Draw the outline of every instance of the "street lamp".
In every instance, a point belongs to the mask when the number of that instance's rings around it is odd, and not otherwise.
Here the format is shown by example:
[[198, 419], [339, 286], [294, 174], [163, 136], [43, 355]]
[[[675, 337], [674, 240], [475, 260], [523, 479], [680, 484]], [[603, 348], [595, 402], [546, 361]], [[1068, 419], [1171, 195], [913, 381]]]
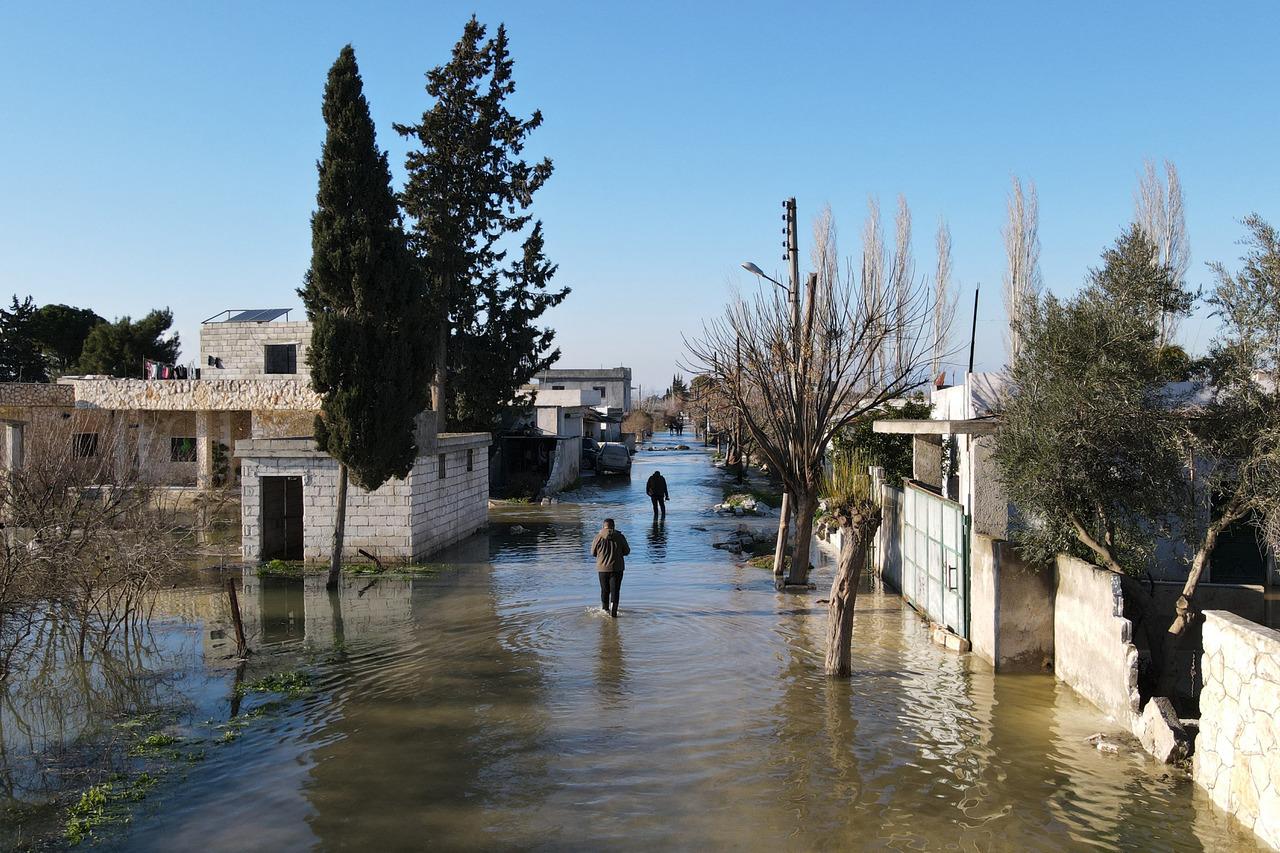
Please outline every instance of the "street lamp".
[[764, 273], [757, 265], [752, 262], [745, 262], [741, 264], [742, 268], [752, 274], [767, 280], [786, 291], [790, 292], [791, 289]]

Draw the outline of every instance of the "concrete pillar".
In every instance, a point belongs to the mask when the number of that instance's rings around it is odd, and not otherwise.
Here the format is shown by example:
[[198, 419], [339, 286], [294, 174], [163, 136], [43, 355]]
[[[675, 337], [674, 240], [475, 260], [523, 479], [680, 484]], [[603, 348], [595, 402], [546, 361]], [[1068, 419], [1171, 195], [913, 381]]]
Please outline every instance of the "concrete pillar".
[[20, 470], [24, 465], [25, 450], [24, 441], [24, 423], [10, 421], [5, 423], [6, 452], [3, 466], [10, 471]]
[[210, 411], [200, 411], [195, 413], [196, 423], [196, 454], [197, 470], [196, 483], [198, 491], [210, 491], [213, 487], [213, 445], [217, 438], [217, 430], [215, 419], [218, 413]]

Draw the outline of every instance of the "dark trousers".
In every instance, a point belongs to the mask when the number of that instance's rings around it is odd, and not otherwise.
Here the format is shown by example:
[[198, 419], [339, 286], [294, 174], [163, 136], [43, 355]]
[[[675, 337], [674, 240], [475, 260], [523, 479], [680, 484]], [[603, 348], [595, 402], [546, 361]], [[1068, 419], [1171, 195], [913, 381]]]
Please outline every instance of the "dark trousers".
[[665, 519], [665, 497], [655, 496], [651, 496], [651, 499], [653, 507], [653, 513], [656, 518], [660, 515]]
[[617, 611], [620, 589], [624, 572], [597, 572], [600, 586], [602, 609]]

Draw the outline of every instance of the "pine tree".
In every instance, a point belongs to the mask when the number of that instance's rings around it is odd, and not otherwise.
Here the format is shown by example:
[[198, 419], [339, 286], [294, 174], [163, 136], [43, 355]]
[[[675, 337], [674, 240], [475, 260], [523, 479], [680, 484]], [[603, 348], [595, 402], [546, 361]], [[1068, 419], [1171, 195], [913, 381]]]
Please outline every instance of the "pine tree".
[[[504, 103], [515, 92], [506, 28], [500, 25], [494, 37], [486, 40], [486, 28], [473, 17], [467, 23], [449, 62], [428, 72], [426, 90], [434, 102], [416, 125], [395, 125], [398, 132], [418, 145], [406, 155], [407, 182], [400, 201], [412, 224], [410, 243], [426, 275], [426, 284], [436, 316], [432, 397], [441, 424], [489, 428], [489, 414], [511, 400], [511, 392], [548, 363], [551, 335], [545, 329], [507, 340], [500, 335], [532, 322], [568, 292], [545, 293], [546, 275], [531, 274], [531, 267], [514, 275], [502, 273], [504, 254], [497, 246], [504, 236], [521, 233], [532, 219], [527, 212], [534, 194], [553, 172], [549, 158], [531, 165], [520, 158], [527, 138], [543, 121], [537, 110], [527, 120], [512, 115]], [[541, 256], [541, 230], [536, 228], [539, 264], [554, 272]]]
[[14, 294], [10, 309], [0, 308], [0, 381], [13, 382], [47, 382], [48, 378], [44, 357], [34, 336], [34, 323], [37, 312], [30, 295], [21, 303]]
[[327, 131], [318, 173], [317, 209], [312, 216], [312, 262], [300, 293], [313, 327], [308, 357], [313, 387], [322, 398], [321, 414], [316, 419], [316, 444], [339, 461], [339, 479], [329, 588], [336, 587], [341, 567], [348, 477], [364, 490], [376, 489], [389, 479], [407, 476], [418, 452], [414, 441], [415, 418], [427, 405], [428, 350], [423, 332], [428, 318], [419, 277], [402, 230], [386, 157], [378, 147], [353, 48], [344, 47], [329, 72], [322, 105]]
[[166, 337], [173, 323], [172, 311], [167, 308], [152, 311], [136, 322], [126, 315], [113, 322], [104, 322], [93, 326], [86, 336], [75, 370], [82, 374], [99, 374], [125, 378], [142, 378], [144, 369], [144, 359], [169, 364], [176, 362], [180, 351], [180, 341], [177, 333]]
[[551, 347], [555, 334], [553, 330], [537, 327], [534, 322], [546, 309], [562, 302], [569, 290], [549, 291], [547, 287], [557, 268], [545, 258], [541, 223], [537, 222], [524, 242], [521, 255], [481, 292], [481, 310], [469, 328], [457, 330], [457, 338], [469, 358], [454, 368], [454, 426], [464, 430], [489, 431], [498, 419], [500, 410], [514, 401], [518, 404], [526, 401], [520, 396], [520, 388], [534, 376], [554, 364], [560, 353]]

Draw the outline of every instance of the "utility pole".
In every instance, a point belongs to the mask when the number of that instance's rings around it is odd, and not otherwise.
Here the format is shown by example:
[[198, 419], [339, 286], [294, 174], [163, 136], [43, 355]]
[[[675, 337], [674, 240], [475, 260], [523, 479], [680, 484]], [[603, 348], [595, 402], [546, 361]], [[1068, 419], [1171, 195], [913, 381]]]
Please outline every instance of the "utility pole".
[[[783, 202], [785, 227], [785, 250], [784, 259], [789, 262], [790, 284], [788, 292], [793, 340], [793, 347], [791, 369], [794, 395], [798, 389], [800, 380], [798, 373], [800, 357], [800, 295], [797, 207], [796, 198], [792, 197]], [[784, 490], [781, 503], [773, 569], [776, 583], [780, 586], [785, 573], [785, 553], [790, 531], [791, 495]]]

